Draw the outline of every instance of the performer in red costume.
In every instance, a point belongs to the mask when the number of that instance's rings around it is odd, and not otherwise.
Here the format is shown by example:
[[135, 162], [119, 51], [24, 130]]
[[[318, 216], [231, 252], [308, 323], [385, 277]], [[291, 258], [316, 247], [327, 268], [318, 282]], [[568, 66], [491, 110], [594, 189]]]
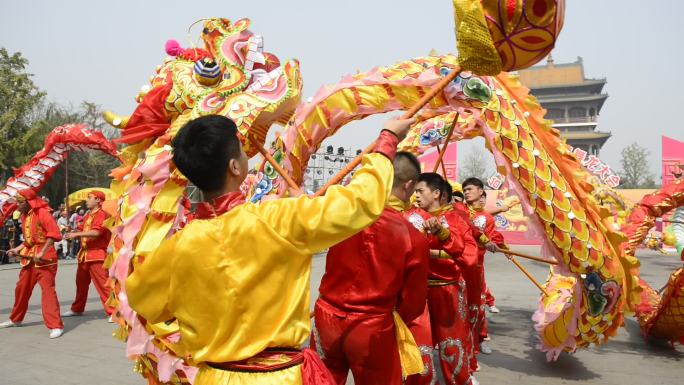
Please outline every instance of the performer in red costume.
[[69, 311], [62, 313], [62, 317], [81, 316], [85, 309], [90, 283], [92, 281], [99, 295], [106, 314], [110, 317], [114, 310], [106, 304], [110, 294], [111, 288], [107, 285], [108, 271], [102, 267], [107, 254], [107, 250], [111, 236], [110, 230], [105, 227], [104, 223], [109, 216], [101, 207], [106, 198], [104, 193], [100, 191], [93, 191], [88, 194], [86, 205], [89, 211], [85, 216], [82, 225], [77, 231], [65, 234], [66, 239], [80, 238], [81, 246], [77, 259], [78, 263], [76, 275], [76, 296]]
[[8, 250], [8, 254], [22, 256], [21, 263], [22, 267], [15, 290], [15, 302], [8, 321], [0, 323], [0, 328], [20, 326], [28, 309], [28, 303], [35, 285], [39, 284], [41, 288], [41, 301], [43, 318], [46, 326], [50, 331], [49, 338], [59, 338], [63, 333], [63, 325], [59, 312], [59, 303], [55, 289], [55, 278], [58, 266], [57, 262], [58, 258], [53, 242], [61, 240], [60, 230], [51, 214], [47, 203], [30, 190], [18, 191], [17, 201], [18, 210], [21, 214], [21, 219], [24, 242], [15, 248]]
[[[428, 277], [428, 294], [427, 309], [421, 317], [409, 325], [423, 354], [426, 371], [420, 375], [411, 376], [407, 379], [406, 384], [430, 384], [436, 381], [434, 370], [430, 370], [432, 346], [440, 350], [437, 354], [446, 383], [451, 384], [477, 383], [474, 377], [469, 363], [472, 352], [472, 337], [467, 310], [467, 291], [463, 274], [477, 265], [477, 246], [471, 232], [470, 225], [453, 208], [450, 202], [447, 184], [438, 173], [422, 173], [416, 188], [416, 202], [419, 207], [411, 212], [408, 219], [416, 228], [427, 232], [431, 250], [430, 267]], [[442, 197], [446, 198], [442, 206]]]
[[[489, 312], [494, 313], [499, 313], [500, 311], [495, 305], [495, 298], [492, 293], [490, 289], [486, 284], [486, 279], [483, 283], [483, 287], [484, 303]], [[493, 218], [500, 213], [507, 211], [509, 207], [504, 205], [486, 209], [486, 202], [487, 198], [486, 191], [483, 190], [483, 194], [480, 199], [480, 207], [485, 208], [486, 212], [490, 214]]]
[[415, 188], [420, 172], [420, 164], [413, 154], [398, 151], [393, 161], [394, 171], [392, 194], [380, 218], [371, 226], [329, 249], [326, 260], [326, 271], [320, 284], [320, 295], [315, 306], [315, 316], [311, 342], [339, 385], [345, 385], [350, 368], [357, 385], [372, 384], [402, 385], [402, 372], [395, 331], [395, 320], [392, 313], [395, 309], [406, 324], [422, 314], [426, 301], [427, 288], [428, 250], [427, 240], [402, 215]]
[[503, 236], [495, 228], [494, 218], [484, 208], [480, 200], [484, 194], [484, 183], [477, 178], [468, 178], [462, 184], [463, 190], [473, 229], [473, 234], [478, 243], [479, 249], [477, 267], [477, 271], [475, 275], [467, 277], [469, 289], [474, 289], [469, 296], [468, 304], [475, 320], [474, 327], [476, 353], [481, 352], [485, 354], [491, 354], [491, 349], [485, 341], [489, 341], [486, 319], [484, 310], [486, 286], [484, 268], [484, 256], [487, 251], [494, 252], [499, 248], [506, 248]]

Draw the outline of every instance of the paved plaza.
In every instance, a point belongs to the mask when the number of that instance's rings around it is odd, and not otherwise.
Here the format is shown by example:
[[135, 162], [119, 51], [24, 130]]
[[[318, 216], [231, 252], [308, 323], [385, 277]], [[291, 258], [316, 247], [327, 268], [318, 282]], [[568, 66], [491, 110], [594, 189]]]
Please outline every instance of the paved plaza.
[[[552, 385], [571, 384], [623, 385], [638, 384], [681, 384], [684, 378], [684, 348], [680, 345], [673, 349], [667, 346], [648, 344], [642, 339], [638, 325], [633, 318], [629, 318], [617, 336], [604, 345], [582, 350], [573, 355], [563, 354], [555, 363], [546, 363], [544, 354], [535, 349], [536, 343], [530, 318], [537, 304], [537, 291], [503, 255], [488, 255], [486, 264], [488, 281], [502, 313], [489, 315], [492, 355], [480, 355], [481, 368], [478, 378], [483, 385], [496, 384]], [[129, 385], [146, 383], [132, 369], [133, 365], [124, 356], [124, 344], [111, 336], [114, 326], [107, 321], [92, 285], [85, 316], [65, 319], [65, 335], [57, 340], [48, 340], [48, 330], [43, 326], [40, 310], [40, 290], [36, 287], [23, 327], [0, 331], [0, 385], [74, 384]], [[659, 288], [665, 283], [670, 272], [682, 263], [676, 257], [643, 250], [639, 253], [642, 263], [642, 277], [654, 287]], [[19, 265], [0, 265], [0, 320], [7, 319], [14, 297], [13, 293]], [[57, 290], [63, 312], [67, 310], [75, 294], [74, 278], [76, 265], [72, 262], [64, 262], [59, 268], [57, 279]], [[317, 294], [317, 288], [324, 269], [325, 258], [318, 256], [314, 258], [312, 278], [312, 293]], [[547, 267], [538, 263], [522, 261], [539, 280], [545, 280]], [[538, 253], [538, 249], [517, 247], [516, 250]]]

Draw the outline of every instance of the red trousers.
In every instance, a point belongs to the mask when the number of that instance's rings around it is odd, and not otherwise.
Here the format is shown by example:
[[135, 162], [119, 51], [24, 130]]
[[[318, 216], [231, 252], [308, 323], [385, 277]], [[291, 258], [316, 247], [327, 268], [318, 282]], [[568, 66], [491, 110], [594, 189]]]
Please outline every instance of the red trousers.
[[482, 291], [480, 304], [479, 302], [478, 307], [477, 333], [478, 339], [475, 340], [476, 344], [476, 352], [479, 353], [479, 345], [484, 339], [488, 337], [487, 320], [486, 318], [485, 305], [492, 306], [494, 305], [494, 298], [489, 289], [486, 283], [485, 276], [485, 272], [484, 265], [482, 265], [481, 272], [481, 285]]
[[41, 288], [41, 301], [42, 313], [45, 326], [49, 329], [63, 329], [63, 324], [60, 315], [59, 303], [55, 288], [55, 278], [58, 266], [57, 264], [40, 268], [36, 268], [33, 262], [20, 270], [19, 276], [15, 290], [15, 302], [10, 317], [11, 322], [22, 322], [27, 312], [30, 298], [35, 285], [39, 284]]
[[311, 348], [316, 351], [332, 374], [336, 384], [345, 385], [349, 369], [353, 372], [355, 385], [402, 385], [401, 367], [396, 339], [394, 321], [391, 313], [383, 314], [349, 313], [341, 311], [320, 299], [316, 303], [314, 313], [314, 324], [310, 340]]
[[406, 384], [429, 384], [436, 383], [435, 372], [432, 368], [431, 352], [433, 348], [438, 350], [438, 359], [446, 384], [464, 384], [469, 383], [472, 371], [470, 363], [473, 352], [473, 339], [468, 314], [466, 288], [465, 281], [461, 279], [455, 284], [429, 287], [427, 307], [429, 316], [425, 313], [409, 325], [423, 357], [425, 368], [423, 374], [411, 376], [406, 380]]
[[438, 384], [437, 375], [433, 363], [432, 355], [434, 350], [433, 345], [433, 340], [427, 301], [423, 314], [408, 324], [410, 330], [420, 351], [424, 366], [423, 373], [406, 377], [405, 385], [424, 385], [433, 384], [434, 378], [434, 384]]
[[76, 297], [70, 309], [74, 312], [80, 313], [84, 312], [87, 300], [90, 283], [92, 281], [100, 297], [104, 309], [107, 315], [111, 315], [114, 309], [106, 305], [111, 289], [107, 286], [108, 272], [102, 266], [104, 261], [93, 261], [91, 262], [79, 262], [77, 267], [76, 278]]
[[495, 305], [495, 298], [488, 287], [485, 281], [485, 289], [483, 294], [484, 296], [484, 303], [488, 306], [490, 307]]

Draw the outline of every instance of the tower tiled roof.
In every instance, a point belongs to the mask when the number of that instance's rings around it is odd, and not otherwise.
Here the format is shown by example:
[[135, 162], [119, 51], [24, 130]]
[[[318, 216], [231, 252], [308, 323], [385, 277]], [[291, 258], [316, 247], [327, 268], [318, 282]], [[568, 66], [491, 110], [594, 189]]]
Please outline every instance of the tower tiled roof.
[[563, 87], [592, 84], [600, 84], [605, 83], [605, 79], [586, 79], [584, 73], [582, 58], [578, 57], [577, 61], [572, 63], [555, 64], [550, 54], [546, 65], [536, 66], [518, 72], [521, 82], [531, 89], [539, 88], [556, 87], [562, 86]]

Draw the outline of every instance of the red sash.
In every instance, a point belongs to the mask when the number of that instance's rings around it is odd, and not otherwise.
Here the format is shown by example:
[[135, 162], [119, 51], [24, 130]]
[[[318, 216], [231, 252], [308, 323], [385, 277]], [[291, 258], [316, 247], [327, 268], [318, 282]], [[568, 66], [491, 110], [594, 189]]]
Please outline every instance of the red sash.
[[[286, 369], [297, 365], [302, 364], [301, 372], [304, 385], [334, 385], [335, 383], [330, 373], [316, 353], [310, 349], [296, 350], [298, 349], [269, 348], [253, 357], [239, 361], [223, 363], [208, 363], [209, 366], [219, 369], [241, 372], [271, 372]], [[283, 358], [288, 358], [288, 360], [283, 362]], [[275, 362], [271, 364], [268, 362]]]

